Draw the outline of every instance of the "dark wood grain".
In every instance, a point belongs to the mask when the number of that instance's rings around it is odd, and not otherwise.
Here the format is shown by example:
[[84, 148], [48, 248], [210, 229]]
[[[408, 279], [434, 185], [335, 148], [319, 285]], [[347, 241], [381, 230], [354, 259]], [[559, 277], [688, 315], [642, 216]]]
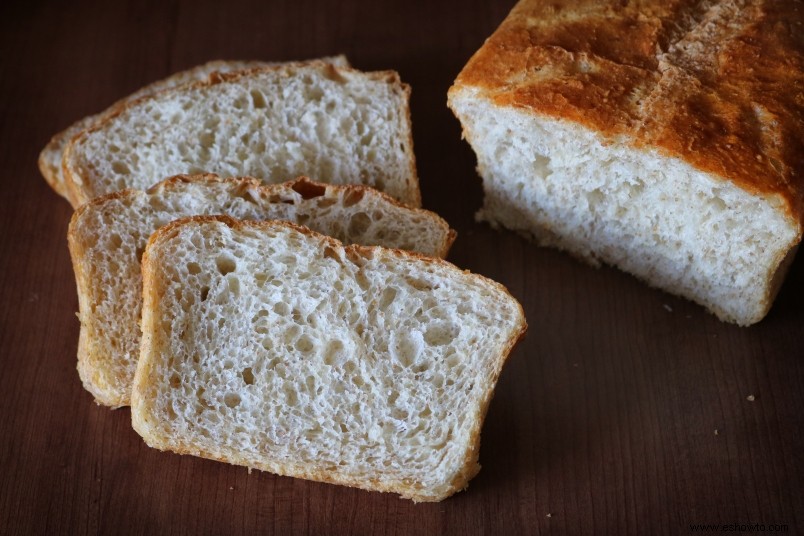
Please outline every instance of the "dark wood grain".
[[[443, 534], [687, 534], [691, 523], [786, 523], [790, 534], [804, 532], [804, 344], [804, 262], [797, 260], [769, 318], [748, 330], [723, 324], [697, 306], [649, 288], [612, 268], [591, 269], [556, 251], [536, 248], [511, 234], [495, 232], [472, 219], [482, 197], [473, 156], [445, 104], [447, 87], [468, 58], [503, 18], [514, 1], [229, 1], [99, 1], [3, 3], [0, 9], [0, 163], [2, 190], [0, 265], [0, 534], [239, 534], [244, 533]], [[292, 479], [149, 449], [131, 428], [129, 411], [99, 408], [82, 388], [75, 369], [78, 328], [74, 282], [65, 239], [71, 208], [48, 189], [35, 167], [38, 153], [52, 134], [153, 80], [213, 58], [288, 60], [345, 52], [359, 69], [396, 69], [413, 88], [414, 139], [425, 206], [443, 214], [460, 233], [450, 258], [455, 264], [503, 282], [523, 304], [531, 329], [505, 367], [483, 431], [481, 455], [482, 471], [467, 490], [441, 503], [417, 505], [393, 496]]]

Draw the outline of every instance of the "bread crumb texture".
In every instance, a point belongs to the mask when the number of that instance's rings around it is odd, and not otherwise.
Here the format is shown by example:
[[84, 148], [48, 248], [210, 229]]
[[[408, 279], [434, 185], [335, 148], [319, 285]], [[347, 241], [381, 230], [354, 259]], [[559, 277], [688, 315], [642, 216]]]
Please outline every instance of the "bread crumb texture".
[[139, 355], [140, 335], [139, 323], [142, 301], [141, 257], [150, 234], [173, 220], [193, 215], [224, 214], [240, 219], [275, 219], [295, 222], [345, 242], [405, 249], [436, 257], [445, 257], [455, 235], [443, 219], [431, 212], [404, 206], [378, 191], [362, 186], [342, 186], [317, 183], [304, 178], [276, 185], [263, 185], [255, 178], [222, 179], [213, 175], [177, 176], [162, 182], [147, 191], [129, 190], [97, 199], [78, 210], [72, 219], [68, 236], [78, 288], [81, 329], [79, 349], [79, 372], [85, 386], [102, 405], [119, 406], [129, 404], [131, 384]]
[[477, 470], [480, 427], [505, 357], [526, 328], [520, 305], [498, 284], [459, 270], [445, 262], [382, 248], [344, 247], [330, 239], [287, 224], [184, 219], [156, 233], [144, 257], [145, 291], [142, 356], [137, 370], [132, 405], [134, 426], [152, 446], [219, 459], [277, 473], [396, 493], [415, 500], [437, 501], [465, 487]]
[[420, 204], [408, 111], [409, 88], [400, 82], [396, 73], [365, 73], [320, 62], [308, 62], [218, 75], [209, 81], [177, 87], [131, 103], [72, 141], [65, 157], [66, 179], [72, 182], [76, 200], [84, 202], [96, 196], [129, 188], [146, 189], [162, 178], [178, 174], [211, 172], [224, 176], [253, 176], [273, 184], [301, 174], [325, 183], [370, 185], [414, 206]]

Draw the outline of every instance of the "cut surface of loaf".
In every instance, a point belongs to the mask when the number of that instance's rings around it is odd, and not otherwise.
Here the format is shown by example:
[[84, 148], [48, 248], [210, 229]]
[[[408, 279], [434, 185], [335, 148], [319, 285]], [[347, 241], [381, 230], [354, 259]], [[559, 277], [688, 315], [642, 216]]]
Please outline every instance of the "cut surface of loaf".
[[273, 184], [292, 176], [307, 175], [325, 183], [363, 184], [377, 188], [414, 207], [421, 203], [414, 161], [408, 103], [410, 90], [393, 71], [368, 73], [315, 61], [216, 75], [207, 80], [163, 91], [124, 106], [70, 142], [62, 163], [72, 202], [77, 205], [104, 194], [127, 188], [145, 189], [164, 178], [175, 174], [209, 172], [225, 176], [249, 175]]
[[456, 235], [445, 221], [432, 212], [403, 206], [388, 196], [368, 187], [326, 185], [303, 178], [277, 185], [262, 185], [254, 178], [222, 179], [212, 175], [174, 177], [158, 184], [147, 191], [127, 190], [96, 199], [78, 209], [71, 220], [68, 238], [78, 289], [80, 329], [78, 356], [78, 370], [84, 386], [100, 404], [116, 407], [129, 404], [131, 384], [138, 356], [140, 338], [139, 321], [142, 302], [140, 258], [150, 235], [164, 224], [186, 216], [223, 214], [240, 219], [276, 219], [296, 222], [345, 242], [408, 249], [428, 256], [445, 257]]
[[559, 247], [593, 263], [600, 261], [620, 267], [655, 286], [698, 302], [726, 321], [747, 325], [761, 320], [768, 312], [801, 237], [804, 111], [789, 88], [804, 85], [801, 43], [790, 20], [802, 22], [802, 10], [791, 3], [762, 1], [660, 2], [568, 1], [553, 3], [523, 0], [468, 63], [449, 92], [449, 102], [477, 156], [486, 197], [478, 218], [522, 233], [541, 244]]
[[394, 493], [419, 501], [438, 501], [465, 487], [478, 468], [479, 433], [504, 360], [527, 327], [520, 306], [501, 285], [443, 262], [398, 250], [344, 245], [298, 226], [281, 222], [241, 222], [225, 218], [206, 217], [180, 220], [155, 232], [144, 255], [143, 342], [132, 395], [132, 424], [151, 447], [205, 457], [286, 475]]
[[[55, 135], [41, 152], [38, 161], [40, 172], [53, 190], [63, 197], [68, 198], [68, 194], [61, 169], [63, 154], [70, 140], [84, 130], [92, 126], [121, 107], [137, 99], [156, 93], [160, 91], [194, 82], [207, 80], [212, 73], [222, 73], [267, 66], [276, 64], [269, 62], [233, 60], [229, 61], [219, 60], [214, 60], [186, 70], [178, 72], [164, 79], [157, 81], [142, 88], [115, 103], [104, 111], [84, 118], [77, 121], [64, 130]], [[321, 57], [321, 61], [348, 68], [349, 64], [345, 56]]]

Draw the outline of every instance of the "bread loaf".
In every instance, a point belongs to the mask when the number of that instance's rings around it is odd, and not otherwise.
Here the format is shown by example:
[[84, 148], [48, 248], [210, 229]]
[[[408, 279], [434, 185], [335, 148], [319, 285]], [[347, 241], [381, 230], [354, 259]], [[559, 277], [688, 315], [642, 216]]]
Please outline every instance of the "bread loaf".
[[512, 229], [543, 245], [556, 246], [590, 262], [610, 263], [654, 285], [702, 304], [725, 321], [746, 325], [760, 321], [769, 309], [801, 237], [804, 160], [804, 121], [802, 39], [803, 11], [797, 2], [717, 0], [702, 2], [537, 1], [523, 0], [463, 69], [449, 92], [449, 105], [462, 123], [464, 135], [476, 152], [486, 198], [478, 217], [495, 225]]
[[408, 249], [427, 255], [445, 257], [455, 235], [446, 222], [434, 213], [401, 205], [389, 197], [368, 187], [323, 185], [303, 178], [284, 184], [263, 186], [254, 178], [224, 179], [208, 175], [175, 177], [160, 183], [147, 191], [127, 190], [96, 199], [76, 210], [69, 227], [68, 240], [77, 283], [80, 326], [78, 368], [83, 384], [99, 404], [117, 407], [129, 404], [131, 382], [139, 353], [140, 332], [139, 321], [142, 302], [140, 258], [149, 236], [161, 226], [181, 217], [208, 214], [224, 214], [241, 219], [278, 219], [297, 222], [346, 242]]
[[143, 257], [143, 341], [132, 394], [132, 422], [151, 447], [214, 459], [281, 474], [393, 493], [418, 501], [438, 501], [463, 488], [479, 469], [477, 462], [481, 424], [505, 359], [526, 328], [521, 307], [502, 286], [441, 261], [398, 250], [349, 246], [292, 224], [279, 222], [241, 222], [225, 218], [204, 217], [179, 220], [154, 233]]
[[[174, 74], [169, 77], [150, 84], [117, 102], [101, 113], [80, 119], [66, 129], [56, 134], [41, 152], [38, 161], [40, 171], [47, 182], [59, 195], [67, 199], [68, 195], [61, 168], [63, 154], [70, 140], [84, 130], [92, 126], [121, 107], [135, 100], [158, 92], [162, 90], [194, 82], [207, 80], [212, 73], [222, 73], [271, 65], [273, 63], [254, 61], [227, 61], [215, 60]], [[349, 67], [348, 61], [345, 56], [336, 56], [320, 60], [340, 66]]]
[[395, 71], [364, 73], [348, 68], [315, 61], [216, 75], [205, 81], [169, 89], [126, 105], [71, 141], [63, 157], [63, 169], [74, 206], [97, 196], [127, 188], [145, 189], [166, 177], [177, 174], [209, 172], [227, 176], [251, 175], [271, 184], [299, 175], [308, 175], [324, 183], [363, 184], [377, 188], [412, 206], [420, 206], [420, 197], [413, 153], [408, 105], [409, 87], [401, 83]]

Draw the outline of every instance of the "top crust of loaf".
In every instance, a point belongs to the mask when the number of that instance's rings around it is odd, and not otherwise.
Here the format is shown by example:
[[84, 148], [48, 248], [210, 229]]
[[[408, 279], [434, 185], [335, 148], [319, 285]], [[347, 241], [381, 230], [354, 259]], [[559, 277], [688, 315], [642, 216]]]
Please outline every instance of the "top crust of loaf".
[[797, 225], [804, 209], [804, 64], [804, 9], [799, 2], [723, 0], [653, 0], [629, 3], [611, 0], [522, 0], [462, 71], [450, 91], [450, 100], [463, 92], [485, 98], [499, 106], [529, 110], [535, 114], [573, 121], [601, 134], [605, 139], [656, 149], [761, 196], [775, 198]]

